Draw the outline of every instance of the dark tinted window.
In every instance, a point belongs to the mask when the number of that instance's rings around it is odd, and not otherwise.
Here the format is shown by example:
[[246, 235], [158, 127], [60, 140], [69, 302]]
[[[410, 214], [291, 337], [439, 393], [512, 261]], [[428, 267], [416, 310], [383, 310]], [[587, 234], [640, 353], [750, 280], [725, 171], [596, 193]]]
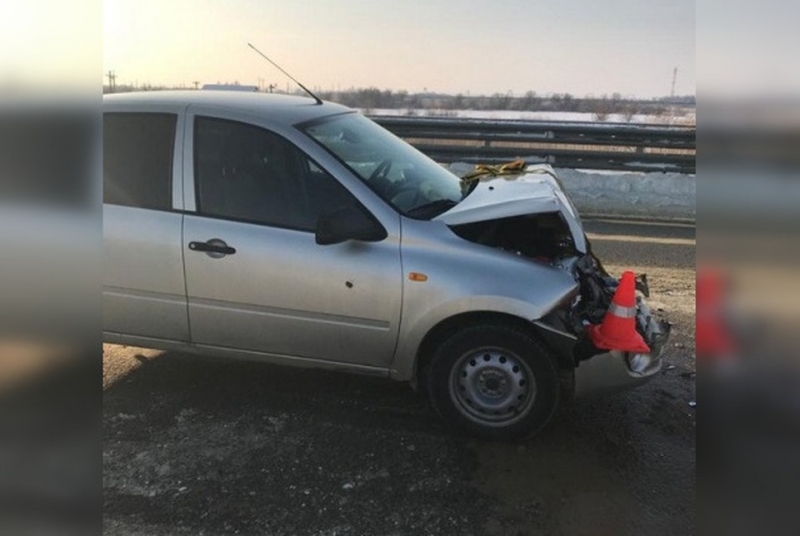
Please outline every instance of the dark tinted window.
[[295, 146], [279, 136], [266, 130], [239, 122], [199, 117], [195, 123], [195, 168], [198, 211], [208, 215], [309, 231], [315, 230], [319, 214], [347, 204], [355, 204], [355, 200], [336, 180], [316, 165]]
[[115, 204], [152, 209], [169, 210], [172, 205], [171, 185], [176, 118], [174, 114], [110, 113], [104, 115], [104, 133], [103, 160], [104, 178], [104, 203]]

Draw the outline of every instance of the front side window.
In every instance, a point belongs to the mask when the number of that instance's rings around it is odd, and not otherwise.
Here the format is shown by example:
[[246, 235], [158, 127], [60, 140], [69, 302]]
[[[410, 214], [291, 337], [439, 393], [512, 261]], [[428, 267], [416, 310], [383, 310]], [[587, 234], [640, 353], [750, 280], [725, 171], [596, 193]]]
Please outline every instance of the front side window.
[[398, 137], [361, 115], [353, 113], [331, 117], [302, 126], [302, 130], [336, 156], [356, 173], [374, 191], [401, 213], [411, 217], [426, 219], [436, 216], [459, 202], [463, 197], [460, 179]]
[[172, 205], [172, 176], [176, 115], [163, 113], [106, 113], [104, 117], [103, 146], [104, 203], [160, 210], [170, 210]]
[[195, 121], [194, 148], [194, 161], [198, 212], [205, 215], [307, 231], [314, 231], [320, 214], [356, 202], [347, 190], [291, 143], [276, 134], [255, 126], [233, 121], [199, 116]]

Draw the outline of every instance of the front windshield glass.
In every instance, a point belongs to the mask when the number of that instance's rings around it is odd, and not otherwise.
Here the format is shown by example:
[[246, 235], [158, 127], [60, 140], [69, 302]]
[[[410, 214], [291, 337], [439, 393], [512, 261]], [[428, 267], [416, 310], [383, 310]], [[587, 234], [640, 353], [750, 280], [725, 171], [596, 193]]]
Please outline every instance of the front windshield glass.
[[459, 178], [390, 132], [360, 114], [354, 113], [336, 116], [302, 127], [304, 131], [350, 167], [374, 191], [401, 213], [414, 218], [429, 219], [445, 211], [459, 202], [462, 198], [461, 182]]

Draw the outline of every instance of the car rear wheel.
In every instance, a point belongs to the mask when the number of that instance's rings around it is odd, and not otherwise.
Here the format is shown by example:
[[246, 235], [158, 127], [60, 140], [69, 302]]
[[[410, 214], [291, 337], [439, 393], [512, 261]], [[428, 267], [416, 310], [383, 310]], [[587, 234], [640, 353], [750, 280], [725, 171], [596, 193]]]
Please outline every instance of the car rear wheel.
[[517, 439], [528, 436], [540, 430], [552, 417], [559, 403], [558, 373], [552, 354], [538, 341], [523, 331], [512, 327], [493, 325], [478, 325], [455, 333], [440, 346], [431, 365], [429, 380], [430, 395], [435, 408], [446, 420], [472, 435], [493, 439]]

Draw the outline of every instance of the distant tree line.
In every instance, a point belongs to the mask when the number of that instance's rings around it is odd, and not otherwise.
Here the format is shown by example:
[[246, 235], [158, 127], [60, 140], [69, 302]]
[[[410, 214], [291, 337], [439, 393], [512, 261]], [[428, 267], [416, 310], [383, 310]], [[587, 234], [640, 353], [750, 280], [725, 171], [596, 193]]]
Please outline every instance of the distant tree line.
[[593, 113], [601, 120], [611, 114], [619, 114], [627, 116], [643, 113], [658, 115], [667, 111], [669, 106], [695, 106], [695, 96], [666, 97], [648, 100], [626, 98], [618, 93], [596, 97], [576, 97], [568, 93], [541, 95], [531, 90], [519, 96], [508, 93], [495, 93], [489, 96], [481, 95], [476, 96], [460, 94], [455, 95], [432, 93], [410, 93], [404, 90], [396, 91], [373, 88], [352, 89], [343, 91], [320, 91], [319, 95], [322, 99], [340, 103], [352, 107], [368, 109], [399, 109], [486, 110], [538, 111], [581, 112]]
[[[629, 121], [635, 114], [665, 115], [671, 106], [696, 106], [695, 96], [662, 97], [648, 100], [625, 98], [619, 92], [611, 95], [576, 97], [568, 93], [539, 94], [532, 90], [520, 95], [515, 95], [510, 92], [487, 95], [444, 94], [438, 93], [410, 93], [405, 90], [381, 89], [370, 87], [335, 91], [316, 90], [316, 94], [322, 99], [365, 110], [384, 109], [403, 109], [412, 115], [417, 110], [430, 110], [445, 111], [466, 110], [572, 112], [593, 113], [598, 120], [604, 120], [613, 114], [621, 115]], [[146, 83], [138, 86], [119, 84], [116, 88], [117, 92], [140, 90], [149, 91], [178, 88]], [[302, 90], [296, 89], [293, 94], [303, 94]]]

